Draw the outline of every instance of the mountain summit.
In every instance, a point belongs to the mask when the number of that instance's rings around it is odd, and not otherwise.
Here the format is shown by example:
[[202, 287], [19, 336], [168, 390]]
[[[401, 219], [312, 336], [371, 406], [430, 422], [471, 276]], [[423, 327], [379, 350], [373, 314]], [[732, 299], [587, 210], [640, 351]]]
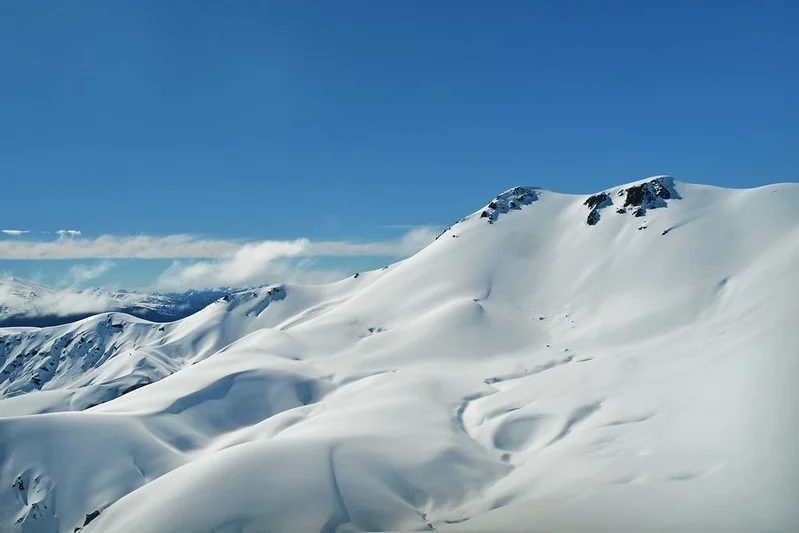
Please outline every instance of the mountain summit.
[[319, 287], [281, 284], [224, 296], [192, 316], [164, 325], [112, 312], [49, 328], [0, 329], [0, 530], [11, 531], [130, 532], [472, 530], [647, 532], [798, 531], [799, 459], [795, 451], [799, 433], [799, 303], [799, 184], [780, 184], [742, 191], [694, 185], [658, 176], [593, 194], [567, 195], [524, 186], [510, 189], [448, 229], [419, 254], [385, 268]]

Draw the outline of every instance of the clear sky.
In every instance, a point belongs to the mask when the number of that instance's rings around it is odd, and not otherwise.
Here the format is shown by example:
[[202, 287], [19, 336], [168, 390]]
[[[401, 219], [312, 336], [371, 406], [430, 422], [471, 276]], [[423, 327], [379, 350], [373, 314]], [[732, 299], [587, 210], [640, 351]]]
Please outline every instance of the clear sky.
[[[147, 260], [129, 261], [119, 240], [136, 235], [154, 239], [178, 235], [226, 243], [207, 254], [228, 257], [243, 242], [270, 241], [270, 267], [247, 278], [218, 277], [219, 282], [281, 276], [305, 269], [312, 278], [327, 269], [329, 277], [403, 256], [431, 233], [479, 207], [501, 190], [524, 183], [564, 192], [588, 193], [655, 174], [670, 174], [684, 181], [739, 187], [797, 180], [799, 157], [799, 2], [792, 0], [746, 1], [455, 1], [435, 0], [355, 1], [35, 1], [0, 3], [0, 195], [0, 228], [31, 231], [22, 235], [0, 234], [0, 272], [57, 284], [76, 283], [69, 269], [108, 267], [99, 276], [77, 275], [85, 283], [148, 286], [162, 280], [164, 268], [188, 268], [201, 252]], [[10, 259], [9, 243], [67, 242], [65, 246], [95, 246], [100, 235], [120, 248], [112, 263], [100, 263], [106, 253], [40, 252], [50, 260]], [[302, 240], [372, 244], [361, 253], [295, 253], [278, 247]], [[141, 243], [141, 247], [172, 247], [173, 241]], [[274, 271], [274, 258], [296, 260]], [[75, 229], [82, 235], [54, 235], [58, 229]]]

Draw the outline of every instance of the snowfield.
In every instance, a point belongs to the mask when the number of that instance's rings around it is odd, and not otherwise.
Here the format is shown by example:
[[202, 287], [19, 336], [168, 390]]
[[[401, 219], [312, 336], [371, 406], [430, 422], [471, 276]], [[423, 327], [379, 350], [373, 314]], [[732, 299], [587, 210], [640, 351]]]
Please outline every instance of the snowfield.
[[780, 184], [748, 190], [727, 190], [654, 177], [592, 195], [566, 195], [533, 188], [513, 188], [452, 226], [419, 254], [385, 268], [321, 286], [276, 285], [233, 294], [182, 320], [161, 325], [118, 313], [104, 313], [63, 327], [0, 329], [0, 530], [11, 532], [206, 532], [317, 531], [321, 532], [518, 530], [541, 532], [799, 532], [799, 184]]

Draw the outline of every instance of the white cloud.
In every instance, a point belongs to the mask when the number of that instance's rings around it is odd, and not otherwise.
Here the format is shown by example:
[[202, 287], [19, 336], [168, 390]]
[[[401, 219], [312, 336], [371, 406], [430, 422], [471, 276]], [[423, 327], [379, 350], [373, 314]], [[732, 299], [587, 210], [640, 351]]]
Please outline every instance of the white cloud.
[[189, 235], [147, 236], [120, 236], [106, 235], [89, 239], [66, 233], [56, 240], [42, 241], [0, 241], [0, 259], [36, 260], [85, 259], [103, 259], [107, 261], [96, 265], [82, 265], [71, 267], [66, 278], [66, 284], [76, 286], [101, 276], [116, 264], [111, 259], [173, 259], [177, 260], [159, 277], [156, 286], [161, 289], [177, 290], [208, 287], [253, 285], [276, 281], [297, 281], [307, 283], [327, 282], [345, 277], [349, 273], [319, 267], [312, 258], [365, 256], [398, 258], [412, 255], [431, 242], [439, 232], [438, 228], [418, 227], [407, 232], [399, 239], [361, 243], [344, 241], [314, 241], [308, 240], [243, 242], [234, 240], [205, 239]]
[[116, 266], [116, 262], [108, 260], [103, 261], [95, 264], [75, 265], [69, 268], [65, 281], [67, 286], [79, 286], [87, 282], [100, 277], [111, 269]]
[[228, 257], [215, 260], [192, 263], [174, 262], [160, 277], [157, 283], [158, 288], [173, 290], [227, 286], [240, 286], [255, 285], [277, 281], [296, 281], [306, 283], [324, 283], [344, 278], [350, 274], [338, 270], [320, 269], [313, 262], [312, 257], [375, 256], [402, 257], [411, 255], [430, 243], [438, 233], [430, 228], [417, 228], [396, 241], [365, 243], [352, 243], [340, 241], [313, 242], [306, 239], [294, 241], [266, 241], [259, 243], [243, 245]]
[[400, 257], [414, 253], [433, 240], [438, 232], [436, 228], [424, 227], [411, 230], [398, 240], [357, 243], [342, 241], [311, 241], [304, 239], [293, 241], [264, 241], [245, 243], [235, 240], [225, 240], [205, 239], [183, 234], [163, 236], [121, 236], [105, 235], [95, 238], [63, 238], [47, 241], [0, 241], [0, 259], [36, 260], [81, 259], [193, 259], [228, 258], [242, 250], [242, 254], [271, 250], [294, 250], [297, 243], [303, 243], [296, 254], [307, 257], [320, 256], [383, 256]]
[[241, 246], [240, 242], [225, 240], [202, 239], [189, 235], [178, 234], [160, 237], [148, 236], [121, 236], [105, 235], [92, 239], [63, 237], [56, 240], [42, 241], [0, 241], [0, 259], [114, 259], [137, 258], [143, 259], [198, 258], [219, 257], [233, 252]]
[[8, 229], [7, 229], [0, 230], [0, 232], [10, 236], [21, 236], [21, 235], [29, 233], [29, 231], [28, 230]]
[[0, 285], [0, 301], [4, 302], [0, 316], [36, 316], [49, 315], [66, 316], [101, 312], [117, 308], [126, 303], [121, 299], [115, 299], [109, 293], [98, 291], [57, 290], [48, 287], [15, 280], [4, 280]]
[[78, 237], [81, 235], [81, 231], [77, 230], [68, 230], [60, 229], [62, 230], [57, 230], [56, 233], [57, 234], [62, 237]]
[[161, 275], [157, 284], [161, 289], [179, 289], [187, 287], [243, 286], [265, 282], [268, 277], [285, 273], [286, 263], [283, 259], [297, 256], [309, 245], [307, 240], [295, 241], [267, 241], [255, 244], [244, 244], [229, 257], [220, 260], [191, 263], [176, 262]]

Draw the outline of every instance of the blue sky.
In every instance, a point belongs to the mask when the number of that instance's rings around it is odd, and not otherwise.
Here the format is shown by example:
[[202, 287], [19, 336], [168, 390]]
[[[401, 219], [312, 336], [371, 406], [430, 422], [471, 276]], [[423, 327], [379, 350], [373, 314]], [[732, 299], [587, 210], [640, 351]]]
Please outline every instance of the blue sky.
[[[0, 272], [54, 284], [104, 284], [145, 287], [162, 282], [164, 271], [204, 260], [198, 256], [103, 260], [90, 257], [41, 260], [9, 259], [8, 242], [86, 241], [105, 235], [118, 240], [137, 235], [155, 239], [178, 235], [230, 243], [229, 256], [245, 241], [372, 243], [360, 252], [299, 254], [280, 268], [253, 273], [254, 278], [289, 276], [301, 271], [312, 281], [378, 265], [410, 252], [425, 236], [478, 208], [498, 192], [521, 183], [560, 191], [587, 193], [655, 174], [669, 173], [684, 181], [739, 187], [797, 180], [799, 133], [798, 4], [792, 1], [702, 2], [365, 1], [310, 2], [114, 1], [84, 0], [80, 2], [0, 2], [0, 168], [3, 202], [0, 227], [30, 231], [22, 236], [0, 234]], [[82, 268], [103, 273], [92, 278], [68, 274]], [[81, 231], [81, 236], [55, 235], [60, 228]]]

